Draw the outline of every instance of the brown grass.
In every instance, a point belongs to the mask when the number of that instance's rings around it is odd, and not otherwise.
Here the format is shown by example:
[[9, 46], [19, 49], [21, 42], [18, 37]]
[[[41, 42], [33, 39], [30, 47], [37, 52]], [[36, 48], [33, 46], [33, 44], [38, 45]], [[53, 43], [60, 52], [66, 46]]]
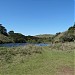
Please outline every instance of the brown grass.
[[56, 43], [51, 45], [50, 47], [51, 49], [62, 50], [74, 50], [75, 48], [75, 42], [67, 42], [65, 43]]

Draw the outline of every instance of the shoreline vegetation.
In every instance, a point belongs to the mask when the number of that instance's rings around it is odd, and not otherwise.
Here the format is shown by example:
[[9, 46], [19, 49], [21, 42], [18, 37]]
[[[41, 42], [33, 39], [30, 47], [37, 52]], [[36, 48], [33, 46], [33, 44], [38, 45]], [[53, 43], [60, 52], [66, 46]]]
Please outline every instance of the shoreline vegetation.
[[33, 36], [26, 36], [20, 33], [16, 33], [13, 31], [9, 31], [7, 34], [7, 30], [4, 26], [3, 27], [1, 23], [0, 26], [0, 44], [7, 43], [32, 43], [36, 44], [41, 43], [51, 43], [51, 45], [49, 46], [37, 46], [30, 44], [26, 45], [26, 46], [10, 47], [0, 47], [0, 75], [74, 75], [75, 71], [75, 54], [74, 56], [75, 48], [75, 24], [66, 31], [61, 33], [62, 32], [57, 33], [54, 35], [48, 34]]

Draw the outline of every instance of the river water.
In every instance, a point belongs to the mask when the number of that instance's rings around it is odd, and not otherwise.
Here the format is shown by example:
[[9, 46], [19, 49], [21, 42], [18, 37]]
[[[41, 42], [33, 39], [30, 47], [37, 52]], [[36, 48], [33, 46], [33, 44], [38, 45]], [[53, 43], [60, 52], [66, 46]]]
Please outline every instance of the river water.
[[[25, 46], [29, 44], [30, 43], [8, 43], [4, 44], [0, 44], [0, 47], [14, 47], [21, 46]], [[32, 45], [39, 46], [49, 46], [49, 44], [39, 43], [41, 44], [34, 44]]]

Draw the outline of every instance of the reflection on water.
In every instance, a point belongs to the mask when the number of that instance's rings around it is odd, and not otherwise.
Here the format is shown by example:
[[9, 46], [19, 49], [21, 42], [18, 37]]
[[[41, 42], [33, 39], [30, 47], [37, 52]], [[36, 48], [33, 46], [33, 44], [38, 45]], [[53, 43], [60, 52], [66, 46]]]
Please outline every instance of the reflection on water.
[[[28, 43], [9, 43], [7, 44], [0, 44], [0, 47], [11, 47], [24, 46], [30, 44]], [[34, 44], [32, 45], [39, 46], [49, 46], [49, 44], [39, 43], [41, 44]]]
[[0, 44], [0, 47], [14, 47], [21, 46], [25, 46], [27, 44], [25, 43], [9, 43], [5, 44]]

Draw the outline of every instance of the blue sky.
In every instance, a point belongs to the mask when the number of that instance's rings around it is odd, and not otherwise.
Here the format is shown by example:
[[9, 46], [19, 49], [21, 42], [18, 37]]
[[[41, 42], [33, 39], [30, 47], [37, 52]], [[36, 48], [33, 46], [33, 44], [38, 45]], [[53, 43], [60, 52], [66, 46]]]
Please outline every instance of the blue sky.
[[74, 1], [74, 23], [75, 21], [75, 0]]
[[8, 31], [11, 30], [15, 30], [13, 31], [21, 33], [25, 35], [30, 35], [45, 34], [54, 34], [58, 32], [62, 32], [68, 29], [68, 27], [72, 26], [74, 23], [74, 16], [75, 18], [74, 11], [75, 8], [74, 3], [75, 3], [74, 0], [0, 0], [0, 23], [4, 25], [2, 26], [5, 26]]

